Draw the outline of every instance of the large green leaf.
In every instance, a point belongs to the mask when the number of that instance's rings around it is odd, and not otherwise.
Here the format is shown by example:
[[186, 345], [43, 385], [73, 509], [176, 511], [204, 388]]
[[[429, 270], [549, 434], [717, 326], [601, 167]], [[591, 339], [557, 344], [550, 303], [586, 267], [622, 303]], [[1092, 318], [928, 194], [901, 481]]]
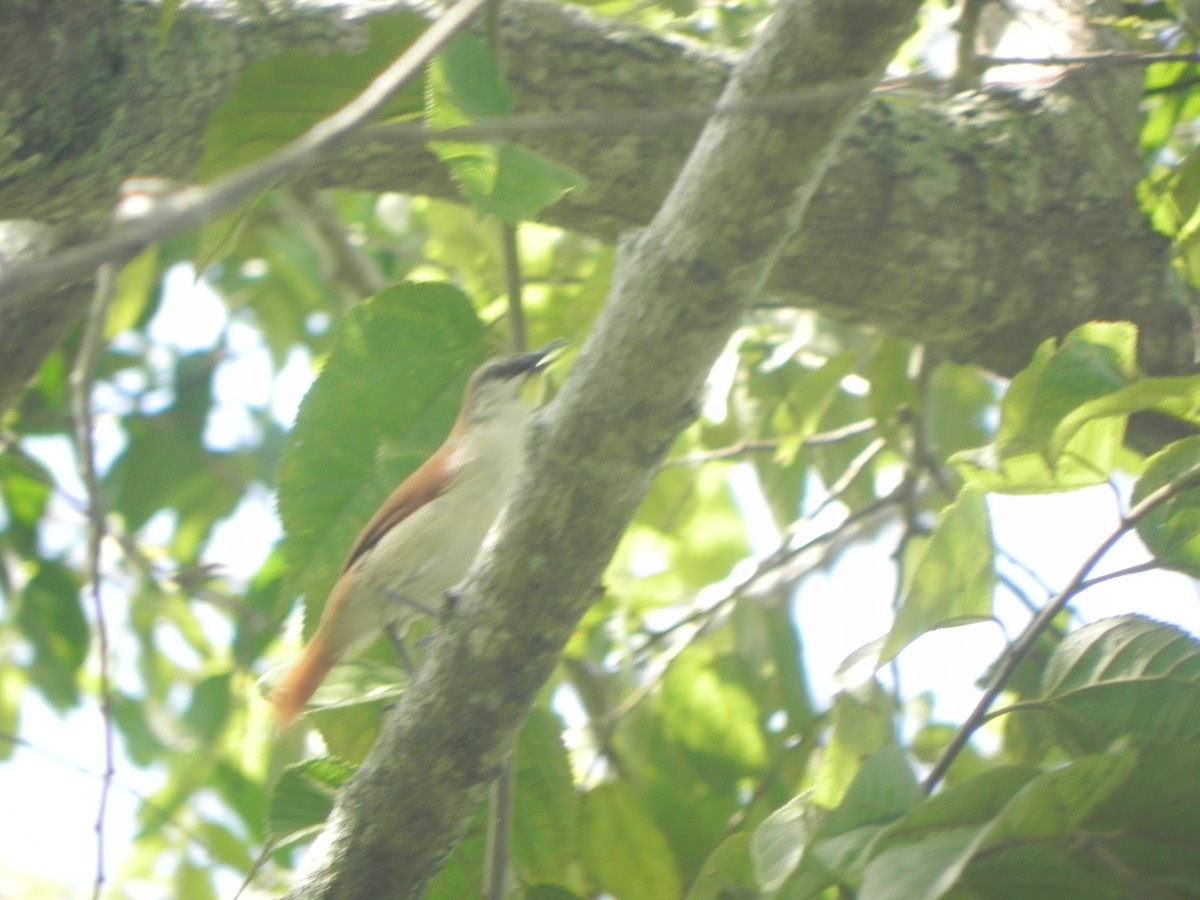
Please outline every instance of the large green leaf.
[[757, 900], [761, 895], [757, 888], [749, 847], [751, 838], [746, 833], [737, 833], [724, 840], [705, 862], [701, 872], [693, 882], [687, 894], [687, 900]]
[[909, 590], [903, 599], [894, 624], [880, 652], [879, 664], [887, 662], [920, 635], [934, 629], [987, 620], [991, 615], [993, 590], [995, 581], [993, 558], [994, 551], [987, 508], [981, 492], [968, 485], [960, 493], [956, 502], [945, 508], [919, 562]]
[[817, 804], [811, 792], [800, 795], [768, 817], [755, 831], [750, 844], [759, 886], [766, 891], [778, 891], [778, 897], [797, 898], [815, 896], [834, 883], [854, 884], [859, 880], [865, 855], [882, 828], [919, 804], [923, 795], [902, 750], [893, 744], [866, 756], [839, 804], [831, 810]]
[[337, 325], [330, 357], [304, 400], [282, 462], [279, 480], [279, 508], [285, 531], [283, 549], [288, 568], [285, 596], [306, 595], [310, 625], [338, 574], [353, 539], [386, 495], [440, 445], [454, 420], [468, 375], [488, 352], [483, 329], [468, 299], [449, 284], [405, 284], [386, 290], [351, 310]]
[[1050, 699], [1106, 682], [1143, 680], [1166, 678], [1187, 682], [1200, 682], [1200, 645], [1194, 637], [1176, 626], [1159, 622], [1137, 615], [1127, 615], [1105, 619], [1089, 624], [1067, 636], [1054, 652], [1044, 670], [1041, 691], [1042, 697]]
[[814, 804], [810, 792], [796, 797], [775, 811], [760, 824], [751, 837], [749, 849], [756, 882], [763, 891], [776, 891], [803, 861], [806, 847], [827, 814], [826, 810]]
[[1106, 418], [1124, 418], [1133, 413], [1150, 409], [1194, 423], [1200, 415], [1200, 376], [1182, 376], [1178, 377], [1144, 379], [1082, 404], [1066, 414], [1054, 430], [1049, 446], [1049, 454], [1052, 459], [1060, 456], [1075, 436], [1087, 423]]

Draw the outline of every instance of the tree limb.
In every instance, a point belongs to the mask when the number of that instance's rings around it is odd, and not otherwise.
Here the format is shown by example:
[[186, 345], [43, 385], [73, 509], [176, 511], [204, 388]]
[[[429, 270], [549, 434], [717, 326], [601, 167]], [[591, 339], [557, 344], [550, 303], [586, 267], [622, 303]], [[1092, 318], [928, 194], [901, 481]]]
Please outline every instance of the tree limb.
[[[1139, 207], [1135, 189], [1144, 172], [1135, 154], [1141, 79], [1136, 69], [1100, 63], [1034, 89], [997, 89], [951, 96], [917, 88], [879, 93], [862, 112], [766, 288], [772, 301], [814, 308], [829, 316], [927, 342], [944, 356], [1011, 375], [1025, 364], [1037, 343], [1091, 319], [1129, 319], [1140, 326], [1142, 364], [1156, 374], [1191, 372], [1195, 349], [1185, 290], [1169, 269], [1167, 241], [1153, 231]], [[189, 180], [201, 149], [200, 128], [247, 64], [285, 48], [319, 52], [351, 49], [361, 38], [362, 5], [332, 0], [322, 7], [284, 5], [269, 20], [245, 21], [218, 5], [184, 6], [164, 53], [157, 53], [155, 10], [132, 2], [119, 2], [120, 66], [107, 88], [118, 100], [92, 112], [110, 119], [83, 123], [37, 115], [46, 92], [69, 104], [87, 99], [50, 79], [63, 54], [97, 67], [103, 64], [84, 29], [65, 31], [65, 47], [37, 55], [20, 50], [37, 42], [36, 16], [16, 17], [0, 33], [0, 55], [20, 52], [35, 69], [5, 94], [11, 136], [21, 140], [14, 174], [0, 179], [0, 210], [58, 227], [59, 244], [95, 236], [110, 216], [118, 180], [134, 174]], [[546, 211], [544, 221], [609, 239], [650, 219], [678, 173], [700, 126], [671, 112], [714, 105], [731, 61], [707, 49], [540, 0], [510, 0], [502, 14], [508, 74], [519, 113], [590, 115], [595, 127], [525, 137], [521, 143], [581, 172], [589, 186]], [[24, 299], [0, 295], [0, 410], [10, 406], [42, 360], [79, 320], [89, 292], [64, 286], [56, 293]], [[426, 149], [379, 140], [331, 155], [307, 177], [315, 185], [456, 196], [445, 171]], [[113, 6], [111, 0], [71, 0], [70, 10]], [[633, 119], [660, 112], [660, 128]], [[375, 4], [368, 16], [402, 7]], [[795, 93], [798, 85], [787, 84], [775, 96]], [[626, 115], [631, 130], [613, 134]]]
[[[475, 568], [443, 619], [414, 682], [387, 719], [374, 750], [340, 796], [327, 828], [322, 855], [294, 890], [294, 898], [419, 897], [456, 840], [512, 746], [522, 718], [554, 666], [573, 628], [596, 594], [595, 585], [673, 438], [695, 416], [697, 395], [711, 366], [796, 228], [866, 89], [860, 97], [841, 96], [799, 123], [793, 117], [764, 114], [737, 120], [717, 118], [706, 127], [672, 191], [647, 229], [627, 242], [608, 304], [563, 389], [532, 431], [530, 464], [493, 553]], [[723, 103], [841, 77], [876, 78], [913, 25], [919, 0], [790, 0], [781, 4], [731, 78]]]

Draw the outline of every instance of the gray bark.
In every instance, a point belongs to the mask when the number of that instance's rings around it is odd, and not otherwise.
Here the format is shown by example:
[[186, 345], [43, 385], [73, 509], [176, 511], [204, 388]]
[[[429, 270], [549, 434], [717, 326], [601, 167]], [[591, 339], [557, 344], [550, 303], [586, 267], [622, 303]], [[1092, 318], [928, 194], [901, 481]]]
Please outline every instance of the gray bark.
[[[859, 118], [766, 290], [771, 301], [815, 308], [830, 316], [925, 341], [943, 355], [1010, 374], [1023, 366], [1035, 344], [1092, 318], [1130, 319], [1141, 327], [1143, 366], [1155, 373], [1190, 372], [1194, 350], [1185, 292], [1168, 269], [1166, 240], [1154, 233], [1138, 208], [1134, 187], [1142, 173], [1134, 150], [1140, 71], [1098, 67], [1036, 90], [986, 92], [947, 96], [917, 88], [877, 95]], [[40, 4], [0, 0], [0, 59], [22, 61], [0, 71], [5, 120], [0, 142], [0, 209], [5, 217], [50, 225], [54, 239], [36, 246], [64, 246], [103, 232], [121, 179], [135, 174], [189, 180], [200, 153], [204, 121], [249, 63], [286, 48], [322, 52], [359, 46], [363, 18], [398, 8], [399, 4], [342, 2], [255, 16], [218, 6], [184, 7], [164, 48], [158, 48], [158, 8], [128, 0], [61, 0]], [[605, 238], [649, 221], [676, 177], [700, 125], [682, 124], [665, 111], [714, 102], [732, 63], [702, 48], [537, 0], [513, 0], [505, 5], [506, 61], [518, 107], [522, 112], [595, 111], [595, 130], [531, 137], [523, 142], [585, 175], [589, 185], [546, 212], [545, 221]], [[67, 285], [40, 298], [0, 297], [0, 409], [10, 406], [45, 355], [61, 342], [81, 313], [86, 287]], [[347, 148], [310, 173], [311, 184], [455, 195], [440, 166], [423, 150], [377, 143]], [[661, 125], [618, 134], [623, 110], [664, 110]]]

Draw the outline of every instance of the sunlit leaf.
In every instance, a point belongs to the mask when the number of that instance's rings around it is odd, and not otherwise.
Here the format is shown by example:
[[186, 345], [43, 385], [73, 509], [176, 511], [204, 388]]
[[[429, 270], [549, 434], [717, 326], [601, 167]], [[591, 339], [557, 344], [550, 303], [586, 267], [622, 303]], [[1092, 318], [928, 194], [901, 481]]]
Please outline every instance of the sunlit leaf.
[[624, 900], [656, 900], [660, 898], [681, 896], [683, 886], [666, 839], [643, 807], [641, 800], [627, 783], [612, 783], [598, 786], [585, 794], [582, 801], [580, 835], [580, 862], [601, 891]]
[[1044, 698], [1051, 698], [1105, 682], [1160, 678], [1200, 682], [1200, 645], [1194, 637], [1178, 627], [1135, 615], [1125, 615], [1101, 620], [1087, 625], [1067, 636], [1051, 657], [1044, 671], [1041, 693]]
[[987, 508], [982, 495], [970, 486], [961, 491], [956, 502], [943, 510], [928, 546], [918, 564], [911, 587], [903, 599], [894, 624], [880, 653], [879, 664], [887, 662], [920, 635], [934, 629], [985, 620], [990, 617], [995, 576], [993, 565], [993, 545]]
[[[1200, 491], [1194, 487], [1181, 491], [1152, 510], [1137, 523], [1138, 534], [1160, 563], [1166, 567], [1178, 569], [1192, 576], [1200, 575]], [[1171, 444], [1148, 460], [1142, 476], [1135, 485], [1132, 497], [1133, 504], [1141, 502], [1156, 491], [1200, 469], [1200, 437], [1190, 437]]]
[[698, 653], [685, 654], [670, 668], [663, 682], [663, 707], [664, 725], [674, 738], [697, 753], [735, 764], [739, 769], [753, 771], [765, 763], [766, 750], [761, 728], [761, 711], [753, 696], [737, 676], [735, 659], [709, 659]]
[[815, 800], [823, 807], [831, 809], [840, 805], [848, 790], [857, 777], [865, 759], [871, 755], [895, 744], [894, 700], [876, 681], [871, 680], [855, 689], [842, 692], [835, 700], [832, 715], [833, 729], [821, 767], [816, 776]]
[[825, 818], [825, 811], [812, 803], [811, 795], [803, 794], [793, 799], [767, 817], [750, 838], [750, 852], [756, 882], [763, 891], [773, 891], [781, 885], [802, 861], [807, 843]]

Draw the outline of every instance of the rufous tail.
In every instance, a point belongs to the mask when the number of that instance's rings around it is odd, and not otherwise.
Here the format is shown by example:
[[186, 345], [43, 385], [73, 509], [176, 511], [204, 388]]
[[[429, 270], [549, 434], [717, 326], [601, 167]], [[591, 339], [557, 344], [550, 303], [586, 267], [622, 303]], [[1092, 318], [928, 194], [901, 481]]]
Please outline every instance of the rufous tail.
[[271, 701], [275, 708], [280, 729], [286, 728], [303, 710], [307, 702], [333, 667], [335, 660], [329, 657], [314, 639], [304, 650], [301, 656], [292, 665], [277, 684], [271, 694]]

